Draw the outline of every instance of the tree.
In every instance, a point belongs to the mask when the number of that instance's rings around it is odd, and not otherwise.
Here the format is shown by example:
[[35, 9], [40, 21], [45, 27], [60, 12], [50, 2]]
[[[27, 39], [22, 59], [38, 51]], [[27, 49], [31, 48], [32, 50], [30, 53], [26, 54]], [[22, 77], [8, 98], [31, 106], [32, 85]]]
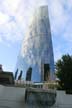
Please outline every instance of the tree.
[[63, 55], [60, 60], [57, 61], [56, 66], [56, 74], [60, 81], [59, 82], [59, 89], [68, 90], [72, 90], [72, 56], [68, 55]]

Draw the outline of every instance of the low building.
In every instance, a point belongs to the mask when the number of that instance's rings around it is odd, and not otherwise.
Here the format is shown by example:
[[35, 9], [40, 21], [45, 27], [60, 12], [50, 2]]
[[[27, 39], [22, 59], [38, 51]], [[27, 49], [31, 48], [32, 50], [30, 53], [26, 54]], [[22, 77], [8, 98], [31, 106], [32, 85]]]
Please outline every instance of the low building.
[[2, 85], [6, 85], [9, 84], [7, 85], [11, 84], [10, 85], [14, 84], [14, 80], [13, 73], [12, 72], [4, 71], [0, 71], [0, 84]]

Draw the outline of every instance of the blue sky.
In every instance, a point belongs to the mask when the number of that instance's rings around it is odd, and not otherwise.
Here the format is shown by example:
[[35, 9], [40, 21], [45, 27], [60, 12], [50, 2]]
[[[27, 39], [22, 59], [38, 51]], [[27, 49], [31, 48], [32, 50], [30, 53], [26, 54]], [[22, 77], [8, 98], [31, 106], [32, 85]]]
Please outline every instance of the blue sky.
[[29, 19], [32, 14], [34, 10], [34, 9], [40, 5], [48, 5], [49, 11], [50, 25], [51, 23], [52, 38], [53, 42], [54, 56], [55, 61], [60, 58], [63, 54], [65, 54], [69, 53], [71, 56], [72, 52], [72, 0], [0, 0], [0, 64], [4, 65], [3, 66], [3, 69], [6, 70], [10, 71], [14, 71], [17, 59], [18, 54], [20, 49], [21, 43], [27, 28], [28, 27]]

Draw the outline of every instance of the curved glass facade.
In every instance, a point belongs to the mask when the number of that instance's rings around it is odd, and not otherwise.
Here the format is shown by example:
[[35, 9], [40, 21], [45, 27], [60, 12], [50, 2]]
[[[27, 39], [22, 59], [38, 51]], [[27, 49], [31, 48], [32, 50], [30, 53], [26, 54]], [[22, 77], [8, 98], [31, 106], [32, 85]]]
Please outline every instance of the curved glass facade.
[[20, 53], [19, 52], [18, 60], [16, 68], [18, 69], [18, 73], [19, 75], [20, 71], [23, 71], [22, 78], [22, 79], [26, 80], [26, 78], [27, 72], [29, 68], [32, 68], [32, 71], [30, 77], [31, 75], [31, 80], [37, 82], [44, 81], [44, 65], [47, 65], [48, 63], [49, 67], [50, 74], [49, 75], [49, 79], [52, 79], [53, 81], [54, 77], [54, 62], [53, 51], [52, 44], [51, 33], [49, 21], [48, 11], [48, 7], [46, 6], [42, 6], [40, 7], [36, 10], [34, 15], [33, 18], [32, 22], [31, 22], [27, 32], [24, 37]]

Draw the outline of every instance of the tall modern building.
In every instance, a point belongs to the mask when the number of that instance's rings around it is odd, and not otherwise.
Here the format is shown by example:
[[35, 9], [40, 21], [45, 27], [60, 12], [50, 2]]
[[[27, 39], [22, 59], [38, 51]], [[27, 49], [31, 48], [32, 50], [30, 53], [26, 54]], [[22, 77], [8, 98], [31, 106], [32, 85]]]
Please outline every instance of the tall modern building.
[[54, 80], [54, 61], [53, 50], [52, 43], [51, 32], [49, 19], [48, 10], [48, 6], [42, 6], [38, 8], [35, 12], [33, 16], [33, 18], [29, 25], [28, 30], [24, 37], [22, 44], [21, 49], [19, 54], [17, 63], [16, 68], [18, 72], [18, 76], [20, 73], [21, 72], [23, 72], [22, 77], [22, 79], [26, 80], [27, 78], [27, 81], [29, 77], [29, 80], [36, 82], [40, 82], [50, 80]]

